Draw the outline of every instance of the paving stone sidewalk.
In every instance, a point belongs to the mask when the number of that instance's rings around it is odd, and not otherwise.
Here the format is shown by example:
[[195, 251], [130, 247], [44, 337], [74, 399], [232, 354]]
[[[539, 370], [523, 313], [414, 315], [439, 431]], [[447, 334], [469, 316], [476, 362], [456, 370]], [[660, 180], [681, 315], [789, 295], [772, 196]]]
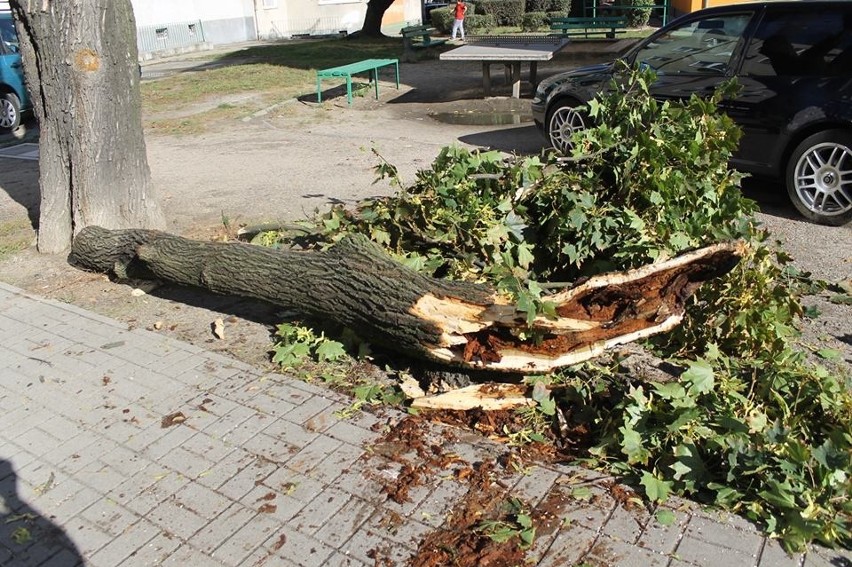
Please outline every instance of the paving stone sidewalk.
[[[341, 417], [352, 404], [347, 398], [286, 376], [266, 373], [220, 355], [143, 330], [133, 328], [70, 305], [42, 299], [0, 282], [0, 566], [35, 567], [180, 565], [185, 566], [348, 566], [407, 565], [425, 535], [443, 526], [453, 506], [469, 488], [457, 475], [440, 475], [410, 490], [410, 501], [397, 505], [382, 492], [382, 482], [397, 479], [402, 464], [375, 451], [384, 430], [405, 417], [395, 411]], [[706, 512], [683, 500], [670, 503], [677, 519], [671, 526], [660, 525], [648, 511], [626, 511], [590, 472], [566, 466], [537, 466], [503, 478], [503, 486], [534, 504], [553, 492], [582, 482], [594, 496], [565, 508], [554, 530], [537, 538], [528, 563], [544, 566], [595, 565], [630, 566], [851, 566], [852, 554], [818, 548], [792, 558], [743, 519]], [[429, 435], [460, 460], [473, 463], [498, 457], [506, 448], [464, 431], [445, 436], [437, 424]]]

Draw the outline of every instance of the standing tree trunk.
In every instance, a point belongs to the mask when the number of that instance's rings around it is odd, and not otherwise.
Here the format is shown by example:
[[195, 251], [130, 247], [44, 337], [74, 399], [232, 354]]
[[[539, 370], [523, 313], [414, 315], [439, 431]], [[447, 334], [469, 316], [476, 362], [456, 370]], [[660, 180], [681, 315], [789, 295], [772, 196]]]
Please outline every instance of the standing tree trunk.
[[130, 0], [93, 0], [77, 1], [9, 0], [16, 21], [27, 82], [40, 128], [40, 181], [41, 197], [37, 247], [43, 253], [58, 253], [68, 248], [74, 236], [87, 226], [96, 225], [116, 228], [139, 227], [161, 227], [165, 224], [162, 212], [153, 196], [141, 123], [141, 109], [135, 23]]
[[383, 17], [388, 8], [393, 4], [394, 0], [369, 0], [365, 17], [361, 32], [363, 36], [372, 37], [382, 37], [381, 26]]

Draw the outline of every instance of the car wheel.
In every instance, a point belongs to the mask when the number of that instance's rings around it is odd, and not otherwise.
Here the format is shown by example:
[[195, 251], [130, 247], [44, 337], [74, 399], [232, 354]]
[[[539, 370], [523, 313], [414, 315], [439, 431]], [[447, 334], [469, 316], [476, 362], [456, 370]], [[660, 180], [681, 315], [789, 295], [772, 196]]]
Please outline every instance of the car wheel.
[[549, 112], [549, 116], [547, 120], [547, 131], [548, 139], [554, 148], [563, 154], [569, 154], [573, 146], [571, 140], [573, 133], [585, 129], [587, 126], [588, 117], [579, 109], [580, 103], [572, 100], [565, 100], [557, 103], [555, 107]]
[[791, 156], [787, 166], [786, 177], [787, 190], [793, 204], [805, 217], [816, 223], [837, 226], [845, 224], [852, 220], [852, 134], [839, 130], [828, 130], [808, 137], [798, 145]]
[[13, 93], [6, 93], [0, 96], [0, 130], [7, 131], [13, 131], [20, 125], [21, 117], [20, 106], [20, 102], [17, 96]]

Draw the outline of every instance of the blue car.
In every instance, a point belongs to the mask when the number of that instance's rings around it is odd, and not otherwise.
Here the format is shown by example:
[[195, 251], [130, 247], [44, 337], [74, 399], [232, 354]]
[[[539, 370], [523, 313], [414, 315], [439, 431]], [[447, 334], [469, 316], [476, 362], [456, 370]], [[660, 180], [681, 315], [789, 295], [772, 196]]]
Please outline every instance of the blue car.
[[31, 111], [31, 102], [25, 85], [18, 39], [11, 13], [0, 13], [0, 132], [9, 132], [17, 129], [21, 122], [22, 113]]

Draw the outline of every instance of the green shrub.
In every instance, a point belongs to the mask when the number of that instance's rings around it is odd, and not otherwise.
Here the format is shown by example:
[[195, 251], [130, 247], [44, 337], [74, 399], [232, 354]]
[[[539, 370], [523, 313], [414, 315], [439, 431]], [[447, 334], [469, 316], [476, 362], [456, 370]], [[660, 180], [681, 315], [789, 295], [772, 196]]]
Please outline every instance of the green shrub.
[[566, 15], [570, 10], [571, 4], [571, 0], [526, 0], [526, 12], [560, 12]]
[[525, 8], [525, 0], [479, 0], [477, 3], [479, 13], [493, 16], [497, 26], [520, 26]]
[[451, 32], [454, 17], [453, 12], [451, 7], [447, 7], [445, 8], [438, 8], [431, 10], [430, 15], [431, 25], [443, 33], [448, 34]]
[[546, 28], [549, 24], [549, 18], [546, 12], [528, 12], [523, 15], [522, 24], [522, 31], [529, 32], [539, 31], [543, 28]]
[[628, 27], [635, 28], [647, 26], [652, 10], [649, 8], [655, 6], [655, 0], [630, 0], [629, 3], [636, 8], [626, 10], [626, 12]]
[[493, 15], [487, 14], [473, 14], [465, 17], [464, 24], [466, 33], [474, 34], [485, 34], [492, 30], [496, 25]]
[[526, 13], [535, 12], [546, 12], [550, 8], [551, 0], [526, 0], [525, 9]]

